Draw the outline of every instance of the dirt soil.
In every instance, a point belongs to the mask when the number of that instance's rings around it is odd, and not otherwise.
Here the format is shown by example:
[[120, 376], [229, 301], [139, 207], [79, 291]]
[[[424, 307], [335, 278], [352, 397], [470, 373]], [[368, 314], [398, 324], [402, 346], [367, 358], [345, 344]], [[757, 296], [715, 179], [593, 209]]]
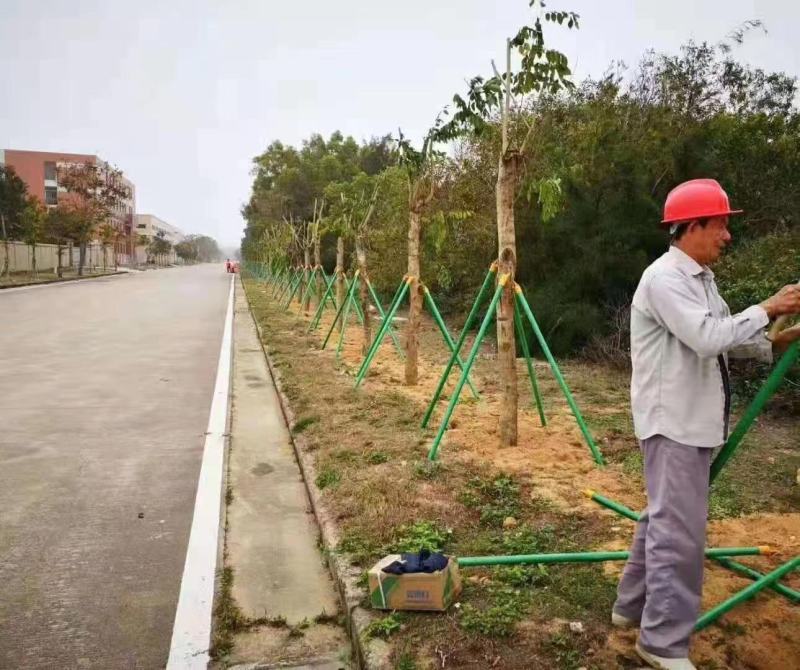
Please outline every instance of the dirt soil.
[[[448, 357], [444, 344], [432, 321], [422, 324], [419, 384], [411, 389], [403, 384], [403, 363], [387, 336], [360, 391], [353, 390], [353, 380], [363, 359], [363, 331], [356, 323], [348, 326], [340, 359], [336, 360], [336, 332], [323, 352], [319, 348], [334, 316], [327, 309], [317, 332], [307, 334], [308, 320], [295, 304], [285, 312], [273, 302], [263, 284], [248, 283], [251, 306], [264, 331], [266, 342], [289, 384], [288, 392], [298, 414], [314, 418], [308, 435], [319, 443], [319, 465], [330, 464], [342, 477], [331, 490], [331, 503], [338, 511], [353, 560], [365, 568], [408, 519], [431, 518], [455, 533], [449, 548], [458, 552], [500, 549], [496, 542], [506, 542], [516, 523], [554, 541], [540, 551], [572, 550], [577, 541], [581, 549], [628, 548], [634, 524], [591, 502], [582, 492], [589, 488], [640, 511], [646, 502], [630, 417], [627, 374], [575, 361], [561, 367], [600, 447], [610, 462], [604, 469], [596, 466], [546, 362], [535, 362], [548, 424], [542, 428], [534, 405], [523, 359], [517, 367], [520, 396], [519, 444], [500, 449], [497, 437], [499, 398], [491, 345], [484, 345], [471, 376], [482, 397], [476, 402], [465, 387], [440, 451], [442, 475], [425, 474], [425, 458], [457, 376], [454, 372], [428, 430], [417, 429]], [[562, 591], [555, 576], [546, 588], [526, 587], [534, 598], [509, 634], [466, 632], [460, 611], [443, 616], [406, 615], [395, 639], [397, 668], [637, 668], [632, 649], [636, 633], [620, 633], [606, 624], [620, 563], [607, 563], [595, 573], [586, 572], [586, 584], [563, 587], [590, 594], [591, 580], [608, 581], [601, 595], [590, 595], [577, 610]], [[800, 433], [800, 420], [796, 417], [773, 424], [763, 418], [745, 445], [749, 453], [740, 460], [769, 459], [772, 476], [752, 481], [732, 463], [734, 493], [725, 493], [723, 517], [709, 524], [709, 546], [772, 545], [780, 554], [740, 559], [757, 570], [768, 571], [800, 552], [800, 513], [779, 513], [796, 506], [797, 437]], [[800, 667], [800, 608], [773, 592], [764, 592], [694, 637], [692, 655], [701, 669], [784, 670]], [[490, 478], [500, 475], [511, 477], [520, 487], [522, 502], [510, 528], [489, 527], [484, 521], [485, 503], [479, 521], [464, 491], [476, 477]], [[703, 611], [750, 583], [716, 564], [707, 563]], [[464, 593], [465, 606], [497, 594], [499, 583], [490, 571], [479, 571]], [[558, 615], [559, 608], [587, 623], [583, 634], [572, 635]], [[800, 590], [800, 571], [782, 582]], [[779, 435], [779, 452], [769, 437]], [[386, 456], [386, 462], [377, 463], [376, 451]]]

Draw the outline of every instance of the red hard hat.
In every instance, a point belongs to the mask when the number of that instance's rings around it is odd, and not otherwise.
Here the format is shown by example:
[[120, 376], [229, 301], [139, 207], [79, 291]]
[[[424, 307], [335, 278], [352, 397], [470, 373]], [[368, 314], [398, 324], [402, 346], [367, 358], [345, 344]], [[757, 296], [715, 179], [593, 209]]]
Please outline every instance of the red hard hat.
[[743, 210], [731, 210], [728, 196], [717, 181], [713, 179], [695, 179], [684, 182], [672, 189], [667, 196], [665, 203], [662, 224], [670, 224], [690, 221], [696, 219], [730, 215], [742, 213]]

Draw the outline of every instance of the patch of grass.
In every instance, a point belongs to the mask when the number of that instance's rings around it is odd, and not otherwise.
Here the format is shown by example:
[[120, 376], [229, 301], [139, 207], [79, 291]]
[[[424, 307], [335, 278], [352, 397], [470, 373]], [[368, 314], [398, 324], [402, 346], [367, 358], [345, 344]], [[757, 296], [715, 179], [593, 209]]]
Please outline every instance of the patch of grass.
[[714, 482], [709, 498], [709, 519], [721, 519], [740, 516], [750, 511], [749, 507], [738, 491], [729, 477], [722, 473]]
[[317, 487], [321, 490], [338, 485], [341, 480], [341, 472], [328, 464], [320, 470], [315, 480]]
[[451, 535], [451, 530], [443, 529], [435, 522], [429, 521], [419, 521], [409, 526], [401, 526], [397, 531], [395, 539], [392, 543], [391, 550], [400, 553], [410, 553], [425, 550], [436, 552], [443, 551]]
[[319, 416], [307, 416], [298, 420], [294, 425], [292, 429], [293, 434], [299, 434], [306, 430], [309, 427], [319, 421]]
[[463, 605], [459, 619], [459, 625], [465, 630], [478, 633], [488, 637], [507, 637], [513, 634], [517, 623], [523, 619], [530, 609], [531, 601], [529, 593], [526, 589], [517, 589], [512, 586], [504, 586], [488, 588], [482, 599], [482, 606], [477, 606], [471, 602]]
[[544, 644], [543, 647], [546, 652], [554, 661], [554, 666], [562, 670], [576, 670], [584, 665], [582, 659], [584, 652], [578, 638], [566, 632], [558, 632], [551, 635]]
[[521, 511], [519, 486], [510, 475], [499, 475], [490, 480], [475, 477], [469, 480], [466, 488], [459, 497], [459, 501], [467, 507], [479, 510], [481, 523], [490, 526], [502, 525], [503, 521], [508, 517], [518, 518]]
[[368, 464], [377, 465], [385, 463], [390, 459], [389, 455], [384, 452], [380, 451], [371, 452], [365, 456], [365, 460]]
[[341, 622], [341, 618], [339, 614], [328, 614], [324, 610], [314, 618], [314, 623], [319, 624], [334, 624], [339, 625]]
[[547, 579], [540, 588], [533, 589], [532, 598], [537, 610], [547, 612], [548, 617], [569, 619], [586, 618], [601, 622], [605, 621], [616, 597], [616, 583], [605, 576], [600, 565], [595, 564], [579, 565], [566, 564], [549, 567]]
[[243, 614], [233, 598], [232, 593], [234, 575], [231, 567], [225, 567], [218, 573], [219, 585], [219, 594], [214, 607], [214, 627], [210, 652], [211, 658], [218, 659], [230, 653], [233, 647], [233, 640], [236, 633], [246, 627], [247, 619]]
[[396, 664], [395, 665], [395, 670], [418, 670], [418, 666], [416, 662], [415, 657], [409, 652], [402, 652], [399, 656]]
[[517, 587], [525, 587], [545, 585], [548, 581], [549, 575], [548, 569], [543, 565], [512, 565], [497, 568], [494, 573], [494, 578], [499, 581], [510, 586]]
[[643, 476], [643, 459], [641, 451], [639, 449], [630, 452], [622, 459], [622, 468], [624, 473], [629, 477], [641, 480]]
[[371, 622], [364, 631], [364, 635], [368, 638], [374, 638], [378, 637], [387, 639], [402, 628], [404, 617], [400, 613], [394, 612], [389, 615]]
[[[363, 531], [353, 530], [345, 531], [339, 544], [337, 549], [339, 552], [349, 554], [352, 562], [356, 565], [363, 565], [372, 560], [381, 553], [381, 548], [378, 543], [364, 535]], [[367, 574], [365, 571], [363, 577], [364, 581], [362, 585], [366, 585]]]
[[232, 487], [229, 484], [226, 488], [225, 497], [225, 502], [226, 506], [230, 506], [234, 500], [234, 496]]
[[621, 412], [589, 414], [588, 418], [588, 422], [592, 432], [603, 437], [613, 437], [633, 434], [633, 426], [631, 414], [625, 410]]
[[429, 480], [435, 479], [444, 469], [440, 461], [431, 461], [426, 458], [422, 460], [415, 462], [413, 466], [413, 476], [418, 479]]

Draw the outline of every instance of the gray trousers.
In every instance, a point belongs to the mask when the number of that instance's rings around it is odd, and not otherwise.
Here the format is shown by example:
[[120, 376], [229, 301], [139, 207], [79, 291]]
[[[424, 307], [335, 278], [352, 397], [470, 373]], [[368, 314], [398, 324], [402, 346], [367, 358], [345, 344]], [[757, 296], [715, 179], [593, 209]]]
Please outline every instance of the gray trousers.
[[688, 656], [689, 639], [699, 614], [701, 600], [708, 505], [710, 465], [713, 449], [686, 446], [659, 435], [641, 441], [648, 500], [647, 508], [637, 525], [633, 542], [618, 590], [614, 612], [640, 623], [639, 643], [649, 653], [668, 658], [679, 658]]

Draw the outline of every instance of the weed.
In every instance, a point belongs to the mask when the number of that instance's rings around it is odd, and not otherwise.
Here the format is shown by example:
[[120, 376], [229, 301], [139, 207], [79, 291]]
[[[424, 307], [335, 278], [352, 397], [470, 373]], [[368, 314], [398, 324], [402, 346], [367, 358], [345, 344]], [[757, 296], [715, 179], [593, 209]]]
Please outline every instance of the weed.
[[582, 655], [582, 650], [574, 637], [566, 633], [559, 632], [552, 634], [548, 640], [543, 645], [545, 650], [553, 659], [556, 663], [556, 667], [565, 670], [575, 670], [582, 665], [581, 659]]
[[351, 530], [344, 533], [338, 547], [338, 551], [344, 553], [349, 554], [352, 562], [357, 565], [362, 565], [373, 559], [375, 556], [381, 552], [381, 547], [374, 541], [366, 537], [361, 531], [355, 530]]
[[293, 434], [299, 434], [315, 423], [319, 420], [319, 416], [308, 416], [300, 419], [295, 423], [292, 429]]
[[328, 465], [322, 468], [317, 475], [315, 482], [318, 488], [322, 490], [328, 487], [336, 486], [341, 480], [341, 473], [333, 467]]
[[520, 492], [519, 485], [509, 475], [500, 475], [489, 481], [477, 477], [470, 479], [465, 490], [458, 499], [466, 506], [480, 510], [480, 520], [482, 524], [493, 526], [501, 525], [506, 517], [518, 517], [520, 513]]
[[365, 457], [366, 462], [373, 465], [377, 465], [385, 463], [389, 460], [389, 456], [385, 452], [379, 451], [368, 453]]
[[387, 639], [393, 634], [401, 629], [403, 622], [402, 616], [398, 613], [393, 613], [385, 617], [376, 620], [370, 623], [364, 631], [364, 635], [369, 638], [379, 637]]
[[226, 506], [230, 506], [234, 500], [234, 496], [232, 487], [229, 484], [226, 488], [225, 497], [225, 502]]
[[233, 647], [233, 635], [246, 625], [246, 618], [241, 611], [232, 596], [233, 580], [233, 570], [229, 567], [225, 567], [219, 573], [219, 594], [214, 607], [214, 619], [215, 623], [211, 648], [211, 657], [217, 659], [230, 653]]
[[330, 614], [326, 613], [324, 610], [314, 618], [314, 623], [319, 624], [339, 624], [341, 619], [338, 613]]
[[417, 670], [418, 666], [414, 657], [411, 653], [407, 652], [403, 652], [399, 657], [397, 662], [395, 666], [395, 670]]
[[507, 586], [491, 589], [485, 599], [486, 605], [480, 608], [470, 603], [464, 604], [459, 622], [460, 626], [467, 631], [479, 633], [488, 637], [508, 637], [513, 633], [517, 623], [526, 615], [530, 608], [530, 597], [526, 591]]
[[549, 573], [547, 569], [544, 565], [514, 565], [516, 566], [501, 567], [495, 570], [494, 576], [499, 581], [510, 586], [520, 587], [537, 586], [545, 585], [548, 581]]
[[392, 544], [392, 549], [397, 552], [404, 553], [418, 552], [422, 550], [437, 552], [442, 551], [450, 536], [452, 531], [441, 529], [435, 522], [427, 521], [419, 521], [409, 526], [401, 526], [398, 530], [396, 537]]
[[443, 469], [443, 467], [439, 461], [431, 461], [427, 459], [423, 459], [414, 463], [413, 470], [414, 477], [418, 479], [431, 480], [435, 478]]

